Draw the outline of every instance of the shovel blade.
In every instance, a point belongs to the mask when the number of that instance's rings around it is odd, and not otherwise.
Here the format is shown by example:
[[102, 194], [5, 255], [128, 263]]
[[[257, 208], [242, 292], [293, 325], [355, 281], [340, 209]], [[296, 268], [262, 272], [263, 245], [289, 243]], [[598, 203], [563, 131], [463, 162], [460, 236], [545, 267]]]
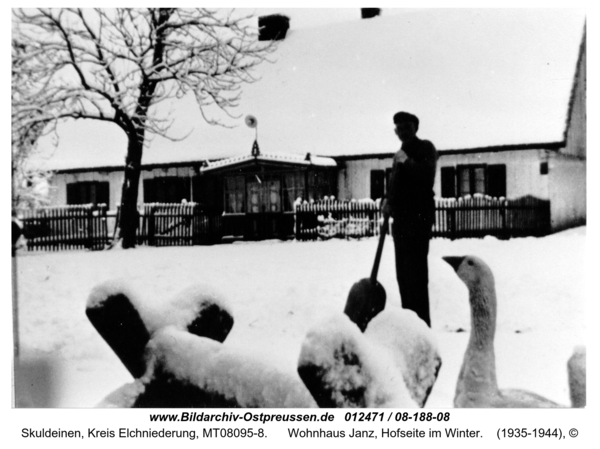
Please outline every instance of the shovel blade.
[[380, 312], [384, 309], [386, 301], [386, 295], [385, 290], [381, 284], [377, 281], [373, 281], [369, 278], [365, 278], [355, 283], [350, 290], [344, 311], [345, 314], [364, 332], [369, 322]]

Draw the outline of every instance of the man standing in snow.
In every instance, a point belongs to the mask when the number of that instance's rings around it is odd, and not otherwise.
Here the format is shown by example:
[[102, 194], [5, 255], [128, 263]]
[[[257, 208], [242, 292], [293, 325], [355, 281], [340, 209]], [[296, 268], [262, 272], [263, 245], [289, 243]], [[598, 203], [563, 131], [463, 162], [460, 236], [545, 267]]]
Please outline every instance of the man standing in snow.
[[396, 256], [396, 271], [403, 308], [412, 310], [431, 327], [428, 288], [428, 266], [427, 259], [432, 226], [434, 222], [435, 210], [433, 187], [436, 172], [437, 152], [431, 141], [422, 140], [416, 136], [419, 125], [419, 118], [407, 112], [399, 112], [394, 115], [395, 132], [402, 143], [401, 148], [394, 156], [391, 176], [386, 199], [381, 207], [384, 215], [393, 217], [392, 229]]

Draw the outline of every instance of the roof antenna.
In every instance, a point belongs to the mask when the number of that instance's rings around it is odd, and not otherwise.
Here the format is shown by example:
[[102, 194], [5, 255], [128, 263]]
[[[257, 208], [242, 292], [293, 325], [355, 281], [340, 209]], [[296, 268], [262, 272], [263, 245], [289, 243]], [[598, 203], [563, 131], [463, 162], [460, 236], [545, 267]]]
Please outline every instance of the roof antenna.
[[255, 140], [252, 147], [251, 154], [252, 156], [256, 157], [260, 155], [260, 152], [258, 144], [258, 139], [257, 118], [252, 115], [247, 115], [245, 118], [245, 122], [248, 127], [256, 129], [255, 130]]

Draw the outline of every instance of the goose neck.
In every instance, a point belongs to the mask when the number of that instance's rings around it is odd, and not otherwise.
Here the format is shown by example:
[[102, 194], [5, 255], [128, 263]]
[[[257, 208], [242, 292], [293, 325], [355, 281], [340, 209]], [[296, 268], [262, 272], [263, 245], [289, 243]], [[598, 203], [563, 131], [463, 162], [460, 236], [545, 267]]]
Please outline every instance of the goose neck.
[[484, 348], [492, 346], [495, 334], [497, 310], [496, 303], [496, 296], [494, 288], [483, 284], [478, 284], [473, 286], [469, 290], [469, 297], [471, 308], [471, 322], [472, 326], [471, 335], [471, 339], [476, 346]]

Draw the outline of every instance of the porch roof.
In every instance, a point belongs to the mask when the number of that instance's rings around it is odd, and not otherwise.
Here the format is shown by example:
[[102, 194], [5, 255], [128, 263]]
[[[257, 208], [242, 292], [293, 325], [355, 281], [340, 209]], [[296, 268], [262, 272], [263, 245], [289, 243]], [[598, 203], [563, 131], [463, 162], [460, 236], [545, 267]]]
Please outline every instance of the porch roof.
[[263, 154], [239, 156], [211, 162], [207, 162], [205, 166], [200, 169], [201, 173], [212, 172], [219, 170], [228, 169], [248, 164], [253, 162], [260, 163], [268, 163], [281, 165], [305, 167], [309, 166], [326, 167], [337, 167], [336, 161], [332, 158], [312, 155], [308, 152], [305, 156], [294, 154]]

